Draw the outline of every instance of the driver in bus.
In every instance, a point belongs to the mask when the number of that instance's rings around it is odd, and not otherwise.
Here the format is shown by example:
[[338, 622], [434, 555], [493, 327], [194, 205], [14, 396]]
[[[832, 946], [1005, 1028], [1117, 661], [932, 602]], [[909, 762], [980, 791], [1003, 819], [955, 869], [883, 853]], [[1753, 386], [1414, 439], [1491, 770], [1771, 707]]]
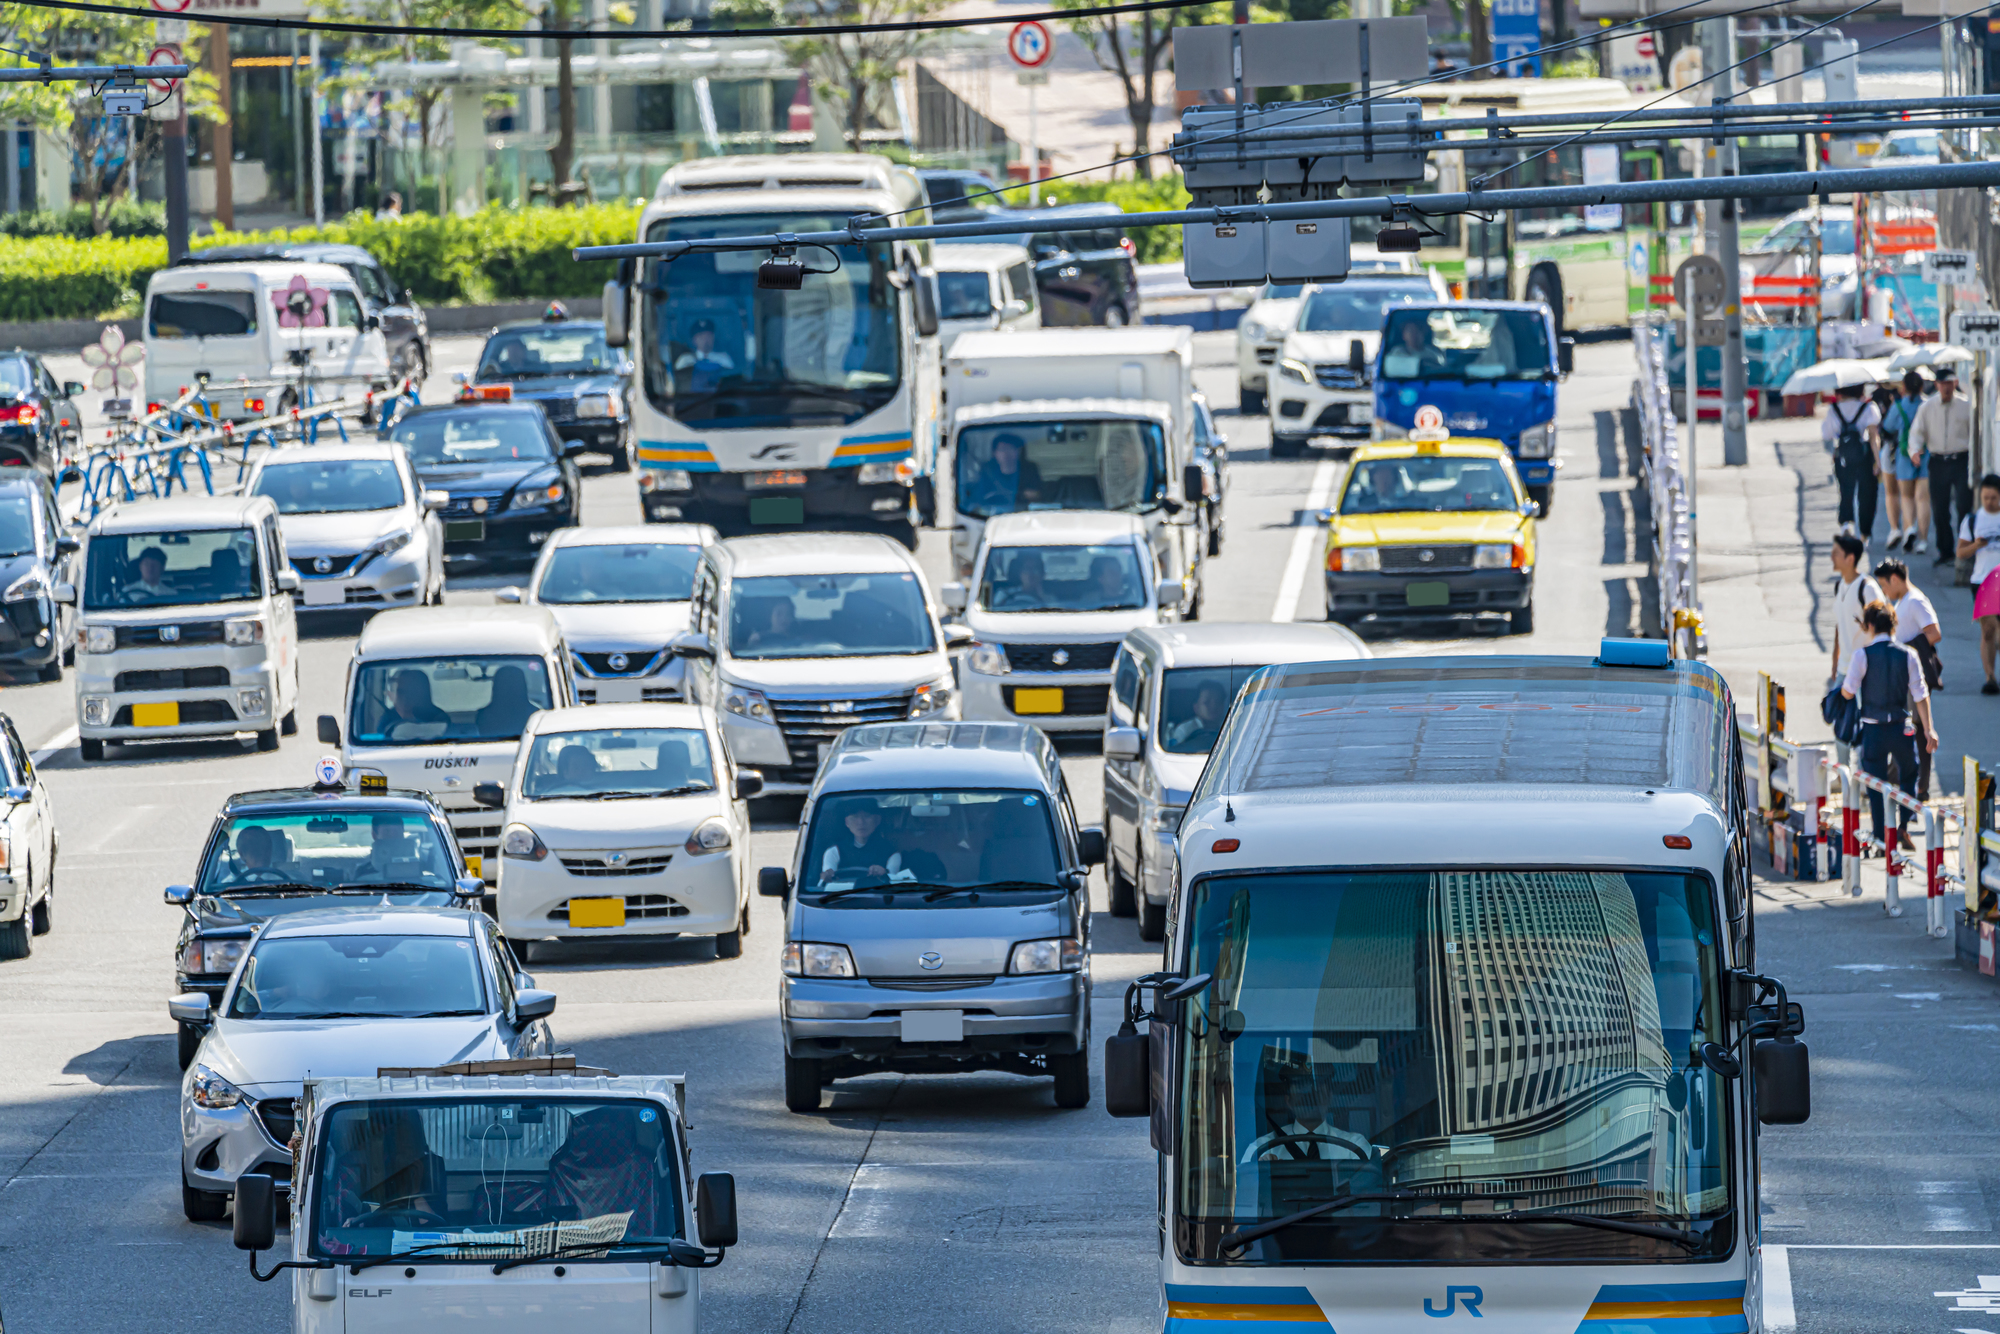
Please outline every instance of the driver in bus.
[[994, 438], [990, 457], [977, 473], [971, 488], [973, 503], [980, 508], [995, 512], [1006, 512], [1025, 507], [1042, 499], [1043, 481], [1037, 465], [1025, 458], [1025, 442], [1018, 434], [1004, 433]]
[[697, 393], [710, 392], [717, 388], [722, 378], [736, 370], [733, 358], [716, 347], [716, 327], [712, 319], [700, 318], [695, 323], [690, 334], [691, 351], [683, 353], [675, 362], [675, 370], [691, 372], [689, 390]]
[[1333, 1084], [1341, 1079], [1338, 1065], [1300, 1062], [1274, 1074], [1283, 1088], [1273, 1099], [1266, 1118], [1275, 1128], [1251, 1142], [1241, 1155], [1241, 1161], [1370, 1160], [1374, 1155], [1373, 1145], [1363, 1136], [1336, 1125], [1332, 1119]]

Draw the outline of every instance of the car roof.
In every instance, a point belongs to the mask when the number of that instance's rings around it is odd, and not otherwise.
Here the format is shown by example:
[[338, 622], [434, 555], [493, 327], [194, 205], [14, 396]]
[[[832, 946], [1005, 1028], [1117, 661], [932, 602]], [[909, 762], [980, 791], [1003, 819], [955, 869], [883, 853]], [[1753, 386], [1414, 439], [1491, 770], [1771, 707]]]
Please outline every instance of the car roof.
[[1444, 442], [1422, 443], [1405, 440], [1372, 442], [1359, 446], [1351, 457], [1348, 472], [1352, 473], [1355, 467], [1370, 460], [1407, 458], [1422, 454], [1434, 454], [1453, 457], [1505, 457], [1509, 452], [1505, 444], [1499, 440], [1475, 437], [1452, 437]]
[[298, 787], [247, 791], [233, 794], [224, 801], [223, 813], [234, 816], [253, 809], [275, 813], [291, 811], [323, 810], [329, 806], [360, 813], [373, 812], [429, 813], [439, 809], [429, 794], [414, 790], [392, 789], [387, 792], [360, 793], [351, 789], [329, 792], [309, 787]]
[[347, 440], [311, 445], [281, 445], [270, 450], [259, 462], [260, 467], [281, 463], [308, 461], [336, 462], [341, 461], [368, 461], [392, 459], [402, 451], [400, 445], [388, 440], [358, 436]]
[[988, 520], [982, 539], [988, 547], [1012, 546], [1077, 545], [1146, 537], [1146, 521], [1138, 515], [1105, 511], [1073, 510], [1009, 512]]
[[354, 279], [346, 269], [336, 264], [310, 260], [284, 261], [252, 261], [214, 263], [157, 270], [149, 281], [149, 287], [159, 286], [171, 291], [186, 291], [207, 283], [220, 274], [248, 275], [267, 284], [286, 285], [298, 276], [315, 283], [334, 283], [345, 286], [353, 285]]
[[571, 327], [603, 329], [604, 325], [602, 319], [566, 318], [561, 320], [545, 320], [541, 319], [510, 321], [494, 326], [493, 334], [528, 329]]
[[1047, 735], [1030, 725], [1011, 722], [909, 722], [856, 726], [843, 733], [828, 755], [815, 782], [815, 792], [951, 785], [967, 787], [1010, 786], [1051, 790], [1055, 751]]
[[310, 259], [322, 262], [376, 262], [372, 254], [362, 247], [341, 243], [306, 241], [280, 241], [216, 246], [190, 251], [171, 267], [191, 267], [209, 264], [285, 259]]
[[435, 907], [380, 905], [364, 909], [352, 908], [310, 909], [272, 919], [263, 931], [260, 940], [293, 936], [363, 935], [465, 937], [474, 936], [474, 921], [480, 914], [475, 910]]
[[962, 272], [1029, 262], [1031, 258], [1025, 247], [1010, 243], [982, 243], [978, 244], [956, 244], [936, 250], [933, 266], [939, 272]]
[[45, 475], [35, 468], [24, 466], [0, 466], [0, 489], [19, 487], [27, 487], [38, 491], [42, 489], [46, 482]]
[[649, 728], [674, 728], [707, 730], [707, 713], [697, 705], [682, 703], [616, 703], [610, 704], [567, 706], [537, 711], [530, 719], [527, 731], [535, 736], [564, 732]]
[[395, 658], [416, 655], [443, 655], [542, 654], [554, 651], [561, 643], [561, 631], [553, 615], [541, 605], [501, 605], [394, 608], [376, 613], [362, 631], [355, 652], [362, 658]]
[[546, 418], [546, 412], [538, 403], [530, 401], [496, 400], [468, 400], [470, 401], [419, 405], [408, 409], [396, 418], [391, 427], [418, 416], [476, 412], [509, 413], [527, 413]]
[[276, 504], [265, 496], [228, 495], [224, 496], [184, 495], [171, 498], [145, 501], [112, 507], [92, 521], [89, 531], [94, 534], [106, 534], [203, 529], [254, 524], [266, 514], [276, 514]]
[[585, 526], [557, 529], [546, 545], [553, 547], [636, 544], [676, 545], [681, 544], [708, 545], [719, 539], [715, 529], [708, 525], [692, 523], [669, 523], [601, 526]]
[[680, 1116], [686, 1076], [609, 1076], [578, 1073], [538, 1071], [527, 1075], [482, 1074], [469, 1081], [466, 1077], [454, 1075], [326, 1077], [309, 1079], [304, 1082], [313, 1090], [315, 1106], [324, 1107], [348, 1100], [410, 1099], [468, 1101], [524, 1096], [536, 1100], [569, 1098], [594, 1101], [609, 1096], [666, 1100]]
[[823, 573], [882, 573], [914, 571], [915, 563], [905, 548], [884, 535], [851, 533], [800, 533], [725, 539], [710, 548], [732, 578]]
[[1341, 660], [1372, 657], [1367, 644], [1344, 627], [1324, 623], [1206, 622], [1146, 626], [1127, 634], [1127, 643], [1152, 649], [1164, 668], [1216, 666], [1262, 666], [1280, 663]]

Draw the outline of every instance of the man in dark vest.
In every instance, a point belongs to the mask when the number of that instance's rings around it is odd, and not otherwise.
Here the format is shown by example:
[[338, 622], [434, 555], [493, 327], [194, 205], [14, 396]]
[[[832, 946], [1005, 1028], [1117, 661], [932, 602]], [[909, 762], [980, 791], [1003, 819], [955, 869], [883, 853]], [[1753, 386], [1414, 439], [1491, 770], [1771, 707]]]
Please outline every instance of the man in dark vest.
[[[1876, 599], [1862, 609], [1862, 628], [1868, 638], [1852, 657], [1841, 689], [1844, 697], [1859, 700], [1863, 730], [1859, 761], [1865, 775], [1895, 784], [1907, 794], [1914, 794], [1919, 775], [1918, 746], [1933, 753], [1939, 741], [1933, 726], [1926, 681], [1915, 653], [1905, 645], [1893, 643], [1896, 614], [1887, 603]], [[1887, 846], [1883, 795], [1870, 789], [1869, 800], [1876, 840]], [[1905, 833], [1912, 814], [1905, 807], [1899, 812], [1898, 830]], [[1911, 726], [1912, 714], [1922, 731]]]

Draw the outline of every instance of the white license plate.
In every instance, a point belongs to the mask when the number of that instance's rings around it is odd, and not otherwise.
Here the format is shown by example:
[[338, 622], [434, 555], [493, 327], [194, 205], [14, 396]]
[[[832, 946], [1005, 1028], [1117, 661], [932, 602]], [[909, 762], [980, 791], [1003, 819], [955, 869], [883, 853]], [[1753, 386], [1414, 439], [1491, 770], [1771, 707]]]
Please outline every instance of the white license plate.
[[322, 582], [308, 581], [303, 584], [303, 596], [304, 604], [309, 607], [320, 607], [345, 605], [345, 585], [337, 581]]
[[1372, 404], [1357, 404], [1349, 404], [1348, 411], [1348, 420], [1350, 425], [1373, 424]]
[[900, 1016], [901, 1040], [905, 1042], [958, 1042], [964, 1039], [964, 1010], [907, 1010]]
[[644, 686], [642, 680], [635, 679], [598, 680], [592, 683], [595, 694], [595, 701], [599, 704], [644, 702]]

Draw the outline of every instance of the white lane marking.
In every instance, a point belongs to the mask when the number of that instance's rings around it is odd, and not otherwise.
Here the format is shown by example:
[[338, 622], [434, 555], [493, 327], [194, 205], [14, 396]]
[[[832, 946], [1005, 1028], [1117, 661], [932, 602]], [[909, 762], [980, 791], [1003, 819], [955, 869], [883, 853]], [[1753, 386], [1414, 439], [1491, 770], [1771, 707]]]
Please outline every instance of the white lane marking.
[[886, 1178], [892, 1164], [861, 1163], [856, 1169], [847, 1195], [828, 1235], [845, 1238], [889, 1235], [895, 1207], [889, 1195], [891, 1184]]
[[1289, 623], [1296, 619], [1297, 605], [1302, 592], [1315, 541], [1319, 538], [1321, 529], [1315, 517], [1317, 511], [1327, 504], [1336, 473], [1336, 463], [1331, 457], [1320, 460], [1313, 476], [1306, 502], [1280, 582], [1276, 601], [1270, 619], [1276, 623]]
[[1796, 1328], [1796, 1320], [1787, 1246], [1765, 1245], [1762, 1250], [1763, 1324], [1766, 1334], [1781, 1334]]
[[71, 726], [51, 739], [41, 748], [33, 752], [31, 758], [33, 763], [38, 764], [44, 763], [50, 757], [76, 744], [79, 739], [79, 732], [75, 726]]

